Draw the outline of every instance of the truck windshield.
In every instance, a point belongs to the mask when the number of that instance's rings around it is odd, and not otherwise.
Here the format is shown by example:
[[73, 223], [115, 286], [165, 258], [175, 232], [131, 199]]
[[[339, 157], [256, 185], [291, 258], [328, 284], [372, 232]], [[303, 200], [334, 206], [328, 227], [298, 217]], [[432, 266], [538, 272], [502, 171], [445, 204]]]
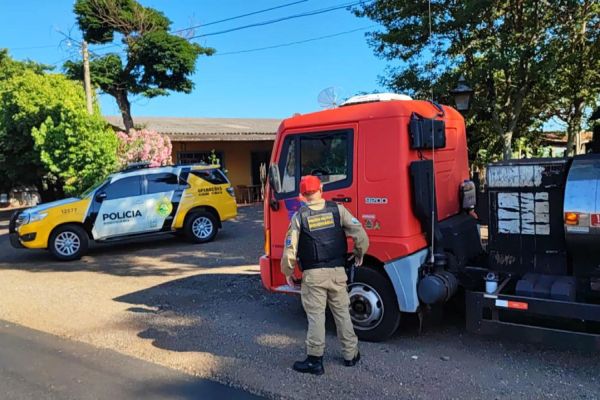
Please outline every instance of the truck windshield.
[[317, 175], [325, 186], [325, 191], [348, 186], [351, 182], [352, 148], [352, 130], [340, 130], [311, 134], [289, 135], [283, 143], [280, 159], [278, 163], [282, 182], [282, 191], [278, 195], [287, 196], [292, 195], [297, 192], [297, 187], [300, 177], [306, 175]]

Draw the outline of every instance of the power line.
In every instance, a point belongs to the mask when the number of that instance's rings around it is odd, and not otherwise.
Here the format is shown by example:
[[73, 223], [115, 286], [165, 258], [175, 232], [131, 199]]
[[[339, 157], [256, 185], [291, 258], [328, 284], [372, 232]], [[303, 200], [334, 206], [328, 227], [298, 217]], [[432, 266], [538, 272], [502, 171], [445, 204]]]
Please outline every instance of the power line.
[[[263, 26], [294, 19], [316, 15], [334, 11], [354, 6], [366, 2], [362, 0], [342, 4], [292, 15], [262, 22], [236, 27], [220, 31], [192, 36], [188, 40], [228, 33], [240, 30]], [[288, 46], [325, 39], [351, 33], [369, 28], [371, 27], [365, 27], [323, 36], [308, 39], [300, 41], [290, 42], [272, 46], [222, 53], [217, 53], [214, 55], [228, 55], [252, 52]], [[175, 33], [203, 26], [207, 26], [264, 12], [297, 4], [309, 0], [299, 0], [299, 1], [288, 3], [278, 6], [216, 21], [171, 32]], [[116, 47], [123, 47], [123, 45], [115, 43], [94, 51], [89, 51], [96, 56], [106, 55], [107, 53], [98, 54], [97, 51], [102, 51]], [[69, 36], [68, 38], [76, 43], [80, 44], [81, 42], [74, 39]]]
[[334, 11], [345, 8], [364, 3], [364, 1], [355, 1], [357, 2], [347, 3], [342, 5], [325, 8], [288, 16], [266, 21], [261, 22], [214, 32], [192, 36], [188, 40], [228, 33], [240, 30], [267, 25], [288, 20], [310, 16], [316, 15], [329, 12]]
[[204, 27], [221, 23], [245, 17], [262, 13], [290, 6], [309, 1], [307, 0], [301, 0], [285, 4], [278, 6], [273, 7], [244, 14], [236, 16], [199, 25], [192, 26], [190, 27], [172, 31], [172, 33], [177, 33], [197, 28]]
[[63, 63], [68, 60], [72, 57], [70, 54], [69, 56], [62, 58], [62, 59], [55, 62], [48, 64], [53, 66], [58, 67], [58, 65]]
[[[288, 3], [282, 5], [260, 10], [227, 18], [198, 25], [187, 27], [169, 32], [173, 34], [183, 32], [197, 28], [209, 26], [229, 21], [270, 11], [287, 7], [301, 3], [307, 2], [309, 0], [300, 0]], [[124, 45], [116, 43], [112, 45], [105, 47], [99, 50], [103, 50], [114, 47], [121, 47]]]
[[[197, 28], [209, 26], [229, 21], [238, 19], [249, 16], [255, 15], [266, 12], [287, 7], [301, 3], [306, 2], [310, 0], [300, 0], [273, 7], [252, 12], [235, 16], [198, 25], [187, 27], [169, 32], [173, 34], [183, 32]], [[113, 47], [121, 47], [124, 45], [118, 44], [114, 44], [104, 48], [100, 50], [104, 50]]]
[[247, 53], [265, 50], [277, 48], [290, 46], [304, 43], [326, 39], [352, 33], [355, 32], [372, 28], [373, 26], [369, 26], [346, 31], [336, 33], [328, 35], [311, 38], [299, 41], [289, 42], [281, 44], [263, 47], [243, 50], [227, 52], [223, 53], [216, 53], [212, 56], [218, 56], [238, 54]]

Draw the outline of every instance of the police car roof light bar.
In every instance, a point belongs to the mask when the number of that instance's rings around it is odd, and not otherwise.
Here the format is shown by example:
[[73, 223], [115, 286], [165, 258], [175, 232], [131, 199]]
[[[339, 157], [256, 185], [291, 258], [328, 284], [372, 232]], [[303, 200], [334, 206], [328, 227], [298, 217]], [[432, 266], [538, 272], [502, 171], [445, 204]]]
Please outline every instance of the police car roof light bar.
[[127, 172], [136, 170], [141, 169], [150, 168], [150, 162], [134, 162], [136, 163], [131, 163], [129, 164], [123, 169], [119, 172]]

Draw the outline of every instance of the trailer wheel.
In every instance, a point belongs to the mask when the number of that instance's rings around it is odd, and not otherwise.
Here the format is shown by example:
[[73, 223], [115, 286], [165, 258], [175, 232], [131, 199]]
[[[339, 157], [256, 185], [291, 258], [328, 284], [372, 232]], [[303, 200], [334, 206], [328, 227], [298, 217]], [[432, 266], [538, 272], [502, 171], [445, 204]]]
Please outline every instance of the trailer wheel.
[[400, 313], [395, 292], [391, 283], [383, 274], [371, 268], [365, 267], [360, 267], [355, 269], [355, 277], [354, 282], [348, 285], [348, 289], [350, 301], [350, 313], [355, 331], [360, 340], [371, 341], [383, 341], [390, 337], [397, 329], [400, 322]]

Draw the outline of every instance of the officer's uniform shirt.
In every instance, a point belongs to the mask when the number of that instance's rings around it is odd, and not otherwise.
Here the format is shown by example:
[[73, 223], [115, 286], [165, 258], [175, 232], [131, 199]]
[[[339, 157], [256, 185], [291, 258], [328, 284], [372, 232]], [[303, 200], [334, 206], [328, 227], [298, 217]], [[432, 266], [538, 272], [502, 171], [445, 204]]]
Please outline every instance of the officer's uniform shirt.
[[[358, 220], [344, 207], [338, 204], [341, 225], [346, 235], [354, 240], [354, 248], [353, 252], [356, 257], [362, 257], [368, 249], [369, 241], [367, 234]], [[285, 245], [281, 261], [281, 271], [287, 277], [292, 276], [296, 263], [298, 241], [301, 229], [301, 223], [299, 214], [297, 211], [292, 218], [285, 238]], [[324, 209], [326, 205], [326, 201], [323, 199], [312, 202], [310, 202], [306, 205], [312, 210], [317, 211]]]

